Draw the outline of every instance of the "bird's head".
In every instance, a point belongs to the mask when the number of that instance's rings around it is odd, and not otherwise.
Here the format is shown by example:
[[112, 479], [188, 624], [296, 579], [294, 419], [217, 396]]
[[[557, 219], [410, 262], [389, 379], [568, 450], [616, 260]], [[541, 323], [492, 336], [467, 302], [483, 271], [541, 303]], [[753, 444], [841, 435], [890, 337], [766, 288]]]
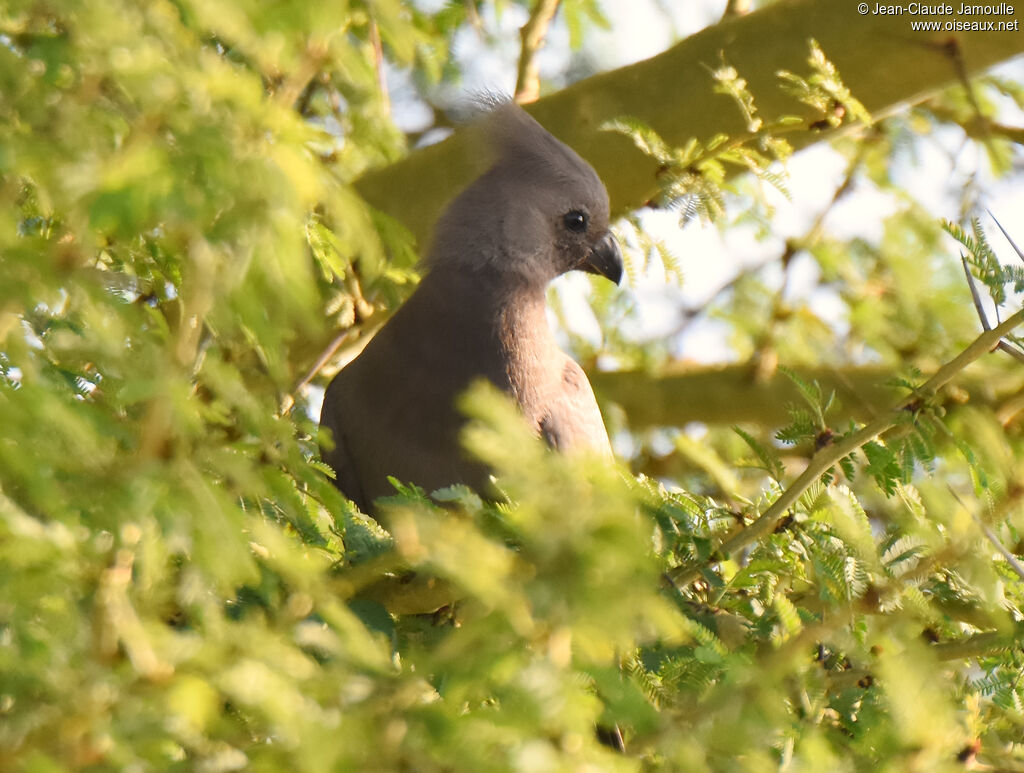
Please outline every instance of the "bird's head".
[[622, 254], [609, 228], [609, 202], [607, 192], [592, 167], [564, 143], [559, 141], [516, 105], [509, 103], [499, 106], [486, 116], [483, 128], [494, 156], [493, 166], [451, 202], [438, 223], [430, 256], [431, 265], [455, 265], [468, 270], [500, 273], [521, 282], [541, 286], [567, 271], [577, 269], [604, 276], [618, 284], [623, 272]]

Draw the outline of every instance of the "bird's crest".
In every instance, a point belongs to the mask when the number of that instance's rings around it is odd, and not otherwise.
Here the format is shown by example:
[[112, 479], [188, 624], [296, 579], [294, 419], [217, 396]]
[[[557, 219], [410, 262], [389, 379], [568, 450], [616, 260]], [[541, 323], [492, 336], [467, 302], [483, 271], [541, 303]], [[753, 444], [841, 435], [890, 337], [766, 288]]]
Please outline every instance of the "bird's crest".
[[492, 162], [497, 165], [507, 163], [532, 172], [553, 172], [560, 176], [581, 175], [585, 177], [596, 177], [591, 167], [571, 149], [555, 137], [515, 102], [492, 95], [486, 95], [477, 101], [486, 111], [477, 121], [477, 126]]
[[483, 94], [474, 103], [484, 111], [469, 126], [466, 149], [475, 166], [486, 170], [450, 202], [438, 222], [425, 263], [432, 269], [443, 265], [481, 269], [490, 267], [527, 276], [541, 285], [578, 263], [585, 255], [555, 257], [560, 237], [556, 224], [564, 214], [583, 209], [601, 229], [607, 226], [608, 200], [604, 187], [591, 166], [513, 102]]

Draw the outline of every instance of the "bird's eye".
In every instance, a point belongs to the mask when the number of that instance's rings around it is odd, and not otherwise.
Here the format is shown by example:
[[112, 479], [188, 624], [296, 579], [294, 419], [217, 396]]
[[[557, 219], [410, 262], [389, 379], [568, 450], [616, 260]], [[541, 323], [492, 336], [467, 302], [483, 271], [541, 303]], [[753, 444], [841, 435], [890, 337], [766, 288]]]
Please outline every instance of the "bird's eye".
[[564, 215], [563, 220], [565, 227], [570, 231], [577, 233], [582, 233], [587, 229], [588, 223], [588, 218], [586, 214], [578, 210], [573, 210]]

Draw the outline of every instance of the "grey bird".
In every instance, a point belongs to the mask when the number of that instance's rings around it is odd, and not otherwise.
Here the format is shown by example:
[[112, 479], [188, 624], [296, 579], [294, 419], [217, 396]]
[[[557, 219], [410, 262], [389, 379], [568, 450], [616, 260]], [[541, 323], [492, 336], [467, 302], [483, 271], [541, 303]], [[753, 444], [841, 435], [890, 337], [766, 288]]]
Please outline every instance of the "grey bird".
[[467, 457], [459, 441], [465, 421], [456, 408], [456, 399], [476, 380], [485, 379], [512, 396], [533, 429], [558, 451], [585, 449], [611, 457], [609, 439], [591, 387], [581, 367], [558, 348], [546, 318], [545, 291], [551, 279], [576, 268], [619, 282], [623, 273], [622, 254], [609, 229], [609, 203], [606, 190], [591, 166], [513, 103], [496, 107], [481, 124], [494, 157], [493, 165], [452, 201], [439, 220], [426, 261], [426, 272], [417, 289], [356, 358], [335, 377], [326, 391], [320, 423], [332, 432], [334, 448], [323, 450], [323, 458], [336, 472], [338, 489], [368, 514], [375, 498], [394, 493], [387, 476], [432, 490], [461, 482], [483, 493], [489, 489], [489, 470]]

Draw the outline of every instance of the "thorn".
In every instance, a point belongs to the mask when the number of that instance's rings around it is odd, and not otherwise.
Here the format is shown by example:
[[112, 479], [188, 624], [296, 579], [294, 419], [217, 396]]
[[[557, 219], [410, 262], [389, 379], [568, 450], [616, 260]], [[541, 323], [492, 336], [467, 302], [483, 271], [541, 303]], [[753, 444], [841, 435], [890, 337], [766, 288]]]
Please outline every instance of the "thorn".
[[1020, 362], [1024, 363], [1024, 352], [1004, 340], [1000, 340], [996, 348], [1008, 354]]
[[986, 209], [986, 211], [996, 224], [997, 226], [1021, 260], [1024, 261], [1024, 253], [1016, 244], [991, 211]]
[[981, 298], [972, 275], [965, 255], [961, 252], [961, 259], [962, 263], [975, 307], [984, 330], [989, 331], [991, 327], [984, 309]]

